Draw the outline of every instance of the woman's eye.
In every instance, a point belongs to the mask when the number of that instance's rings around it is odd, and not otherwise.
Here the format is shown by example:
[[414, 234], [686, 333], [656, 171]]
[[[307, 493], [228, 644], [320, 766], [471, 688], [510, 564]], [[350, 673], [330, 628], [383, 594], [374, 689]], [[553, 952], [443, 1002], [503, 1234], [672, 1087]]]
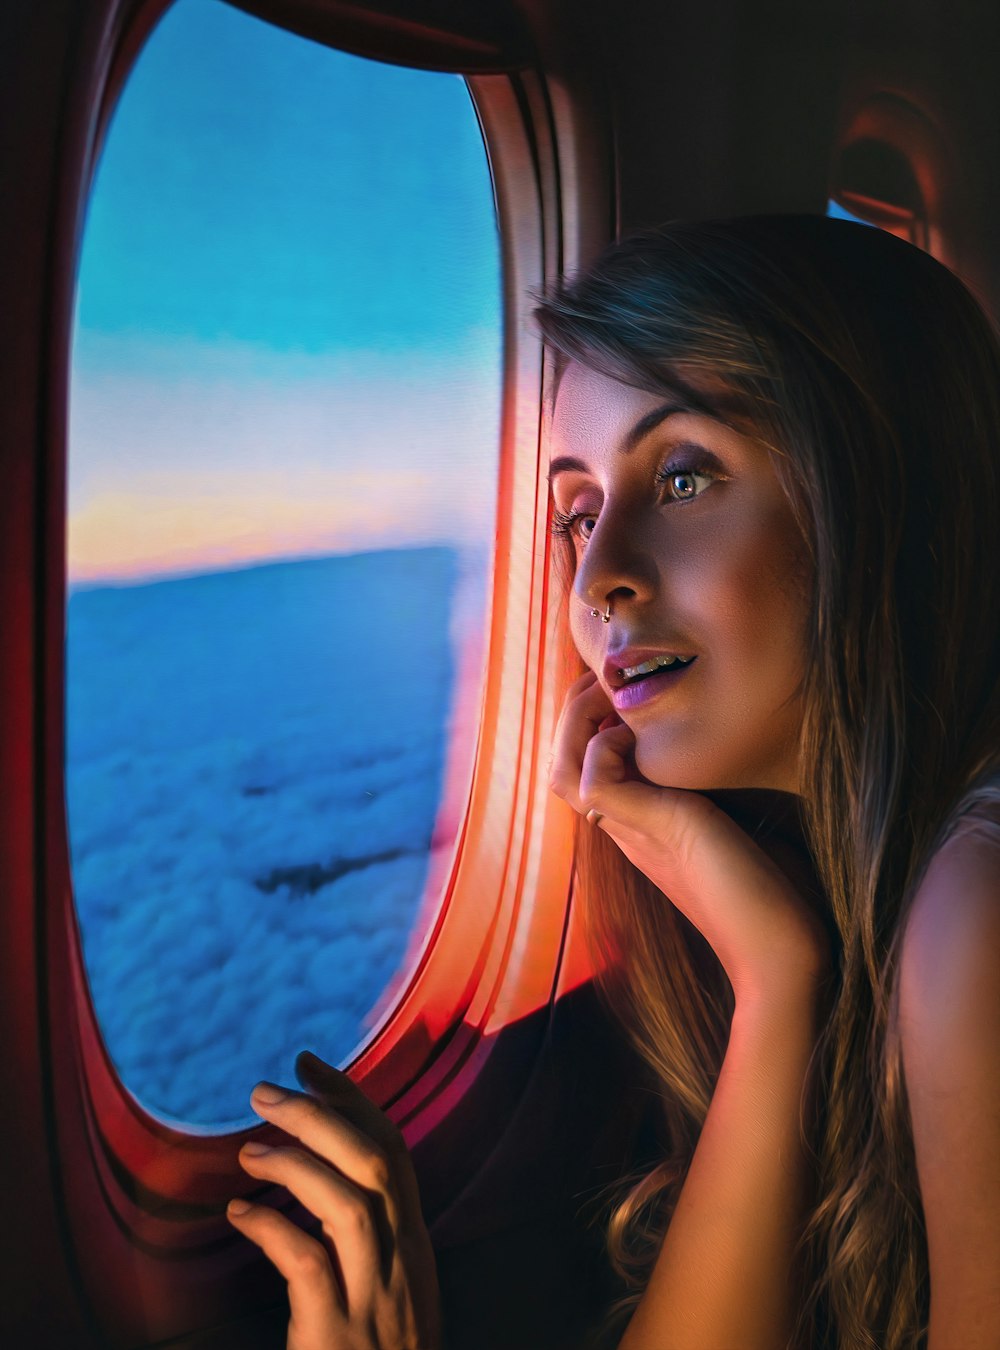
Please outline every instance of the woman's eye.
[[[659, 470], [656, 475], [657, 484], [662, 485], [671, 501], [680, 502], [695, 499], [723, 475], [707, 466], [700, 470], [675, 461]], [[599, 513], [580, 510], [572, 510], [565, 512], [553, 505], [551, 529], [553, 535], [572, 539], [575, 545], [584, 546], [594, 530]]]
[[663, 484], [673, 500], [679, 501], [690, 500], [700, 495], [715, 479], [715, 475], [698, 471], [692, 468], [672, 466], [667, 466], [657, 474], [658, 481]]
[[556, 508], [553, 512], [551, 529], [553, 534], [560, 537], [570, 537], [584, 545], [592, 532], [597, 519], [596, 515], [583, 512], [563, 512]]

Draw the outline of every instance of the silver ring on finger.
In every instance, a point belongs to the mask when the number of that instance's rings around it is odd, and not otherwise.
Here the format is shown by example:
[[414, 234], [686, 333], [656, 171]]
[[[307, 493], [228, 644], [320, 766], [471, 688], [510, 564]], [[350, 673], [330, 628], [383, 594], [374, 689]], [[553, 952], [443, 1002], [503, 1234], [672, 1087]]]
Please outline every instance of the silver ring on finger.
[[599, 826], [601, 821], [604, 817], [600, 812], [595, 809], [592, 809], [587, 812], [586, 818], [587, 822], [594, 826]]

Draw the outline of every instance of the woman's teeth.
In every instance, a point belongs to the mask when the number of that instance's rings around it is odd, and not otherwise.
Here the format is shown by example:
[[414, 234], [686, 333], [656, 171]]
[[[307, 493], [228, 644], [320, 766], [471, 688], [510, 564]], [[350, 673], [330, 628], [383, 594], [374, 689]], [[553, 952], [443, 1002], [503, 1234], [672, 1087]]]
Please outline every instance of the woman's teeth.
[[675, 655], [663, 655], [646, 661], [638, 665], [619, 669], [619, 674], [623, 680], [627, 681], [637, 677], [652, 673], [659, 669], [688, 664]]

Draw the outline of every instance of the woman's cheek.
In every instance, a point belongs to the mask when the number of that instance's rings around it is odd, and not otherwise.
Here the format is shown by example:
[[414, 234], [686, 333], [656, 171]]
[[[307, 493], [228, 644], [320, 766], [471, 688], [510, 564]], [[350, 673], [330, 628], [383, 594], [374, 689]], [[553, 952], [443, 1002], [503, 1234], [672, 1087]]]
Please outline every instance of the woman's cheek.
[[574, 603], [569, 622], [570, 635], [574, 648], [585, 665], [592, 669], [591, 662], [593, 655], [588, 660], [588, 635], [582, 624], [578, 609]]

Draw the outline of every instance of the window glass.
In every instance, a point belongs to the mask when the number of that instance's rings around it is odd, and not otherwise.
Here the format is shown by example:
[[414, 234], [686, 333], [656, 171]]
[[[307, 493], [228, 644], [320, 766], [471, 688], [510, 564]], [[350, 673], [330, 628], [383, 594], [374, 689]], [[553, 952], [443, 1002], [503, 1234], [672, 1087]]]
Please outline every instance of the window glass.
[[109, 1053], [127, 1089], [161, 1118], [222, 1129], [250, 1119], [248, 1091], [261, 1076], [289, 1081], [294, 1053], [303, 1047], [346, 1065], [403, 984], [436, 909], [427, 884], [453, 849], [454, 814], [441, 812], [471, 772], [496, 500], [501, 348], [499, 251], [490, 175], [475, 112], [462, 78], [368, 62], [303, 40], [212, 0], [178, 0], [158, 25], [131, 74], [110, 128], [91, 198], [79, 269], [71, 387], [69, 458], [66, 789], [73, 885], [91, 994]]
[[836, 219], [841, 219], [863, 224], [871, 225], [873, 223], [863, 219], [847, 210], [834, 200], [830, 199], [827, 205], [827, 216]]
[[904, 154], [894, 147], [872, 137], [863, 137], [848, 144], [842, 151], [837, 173], [838, 193], [901, 215], [917, 217], [924, 213], [923, 198], [912, 167]]
[[927, 209], [913, 168], [906, 155], [896, 147], [871, 136], [864, 136], [848, 143], [841, 151], [835, 172], [835, 183], [827, 214], [876, 226], [922, 248], [929, 247]]
[[849, 220], [881, 229], [924, 249], [928, 248], [928, 230], [926, 216], [878, 199], [868, 198], [842, 190], [839, 195], [847, 202], [848, 207], [836, 199], [829, 199], [826, 214], [834, 218]]

